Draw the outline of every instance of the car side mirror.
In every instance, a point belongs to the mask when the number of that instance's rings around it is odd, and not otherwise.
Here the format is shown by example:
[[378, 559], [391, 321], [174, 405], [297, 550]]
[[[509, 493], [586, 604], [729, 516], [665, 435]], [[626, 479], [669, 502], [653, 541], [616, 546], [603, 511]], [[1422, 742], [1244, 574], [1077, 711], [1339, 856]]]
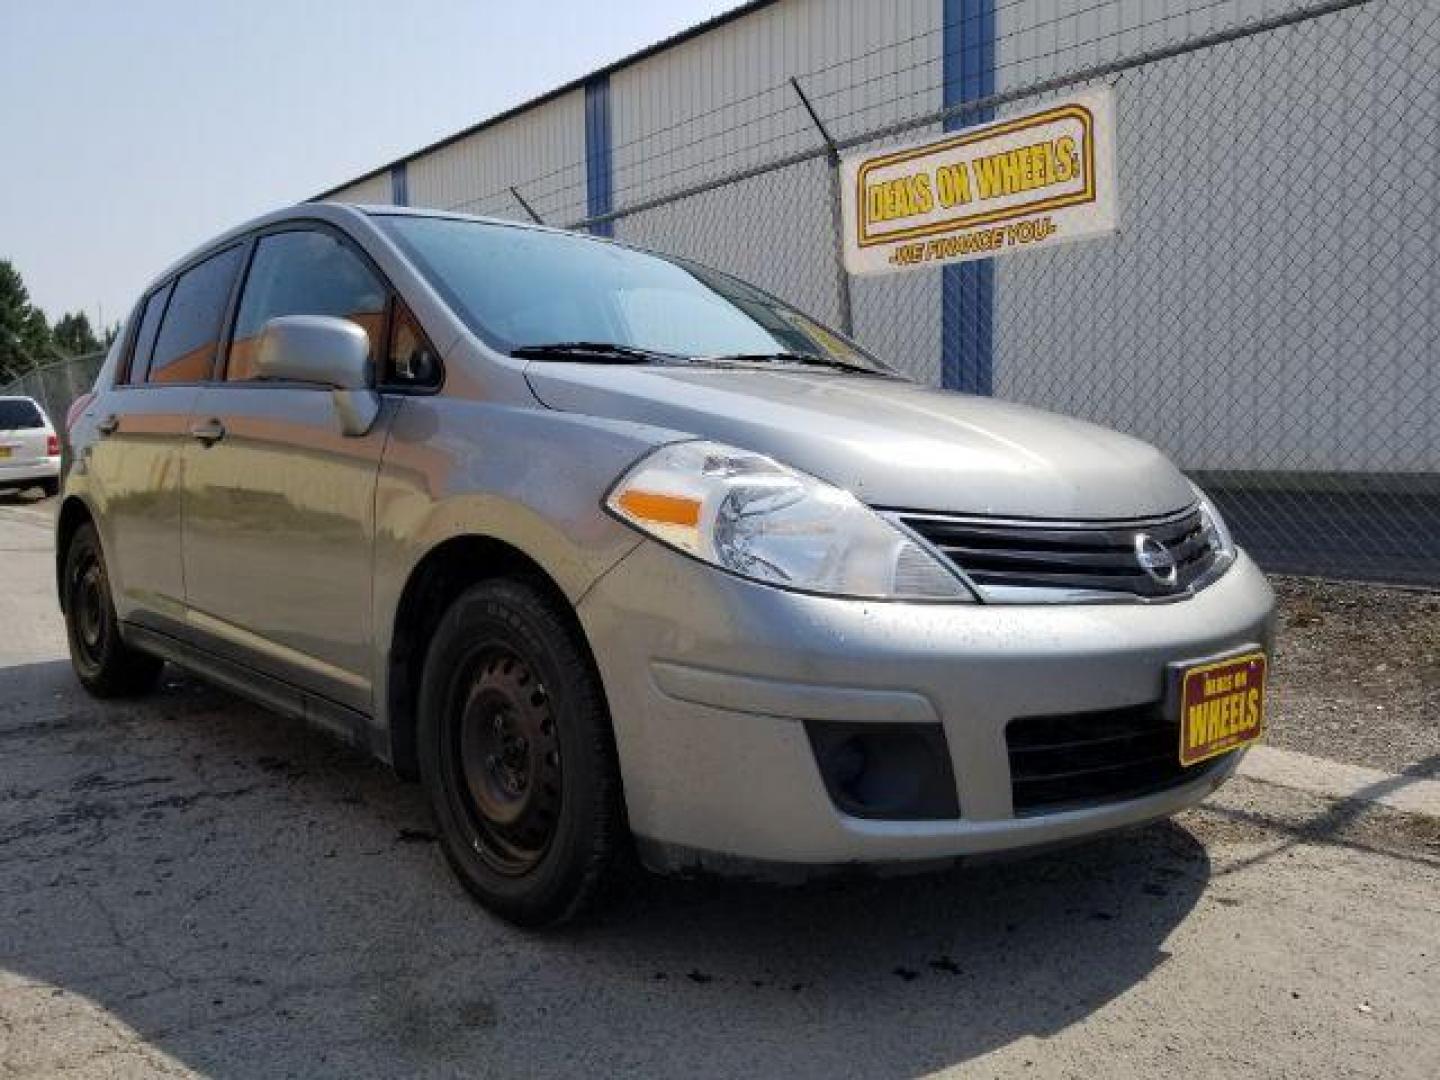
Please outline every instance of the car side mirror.
[[360, 437], [369, 431], [379, 413], [381, 399], [371, 386], [370, 339], [364, 330], [350, 320], [325, 316], [292, 315], [274, 318], [265, 323], [256, 351], [255, 374], [263, 379], [314, 384], [330, 388], [342, 434]]

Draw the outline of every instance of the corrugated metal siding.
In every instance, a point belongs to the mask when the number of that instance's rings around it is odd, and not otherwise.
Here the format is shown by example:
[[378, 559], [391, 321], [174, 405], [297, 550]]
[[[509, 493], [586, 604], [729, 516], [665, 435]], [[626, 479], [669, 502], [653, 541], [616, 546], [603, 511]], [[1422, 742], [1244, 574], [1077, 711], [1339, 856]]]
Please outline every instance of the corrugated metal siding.
[[391, 179], [388, 171], [350, 185], [328, 196], [329, 201], [344, 202], [366, 205], [389, 205], [392, 201]]
[[525, 220], [529, 219], [508, 188], [514, 184], [548, 223], [564, 223], [584, 216], [584, 93], [577, 90], [408, 162], [408, 192], [411, 205]]
[[1314, 0], [1091, 0], [997, 0], [997, 51], [998, 89], [1021, 86], [1179, 42], [1314, 5]]
[[[1117, 86], [1121, 234], [1115, 238], [997, 259], [995, 394], [1090, 417], [1153, 441], [1191, 469], [1422, 471], [1440, 468], [1440, 367], [1433, 360], [1435, 288], [1415, 280], [1411, 267], [1433, 265], [1440, 189], [1418, 178], [1435, 176], [1440, 165], [1439, 92], [1432, 64], [1396, 65], [1407, 49], [1406, 26], [1431, 0], [1391, 0], [1129, 72]], [[1110, 4], [1096, 10], [1092, 0], [1025, 0], [1000, 6], [998, 54], [1002, 88], [1296, 7], [1293, 2]], [[1117, 35], [1088, 49], [1065, 48], [1065, 42]], [[1383, 253], [1366, 249], [1371, 237], [1387, 238]], [[1140, 7], [1151, 29], [1134, 28]], [[1396, 228], [1397, 211], [1416, 227]]]
[[[1406, 26], [1434, 0], [1384, 0], [1341, 15], [1129, 71], [1117, 87], [1122, 231], [1116, 238], [995, 260], [994, 393], [1085, 415], [1156, 441], [1190, 468], [1433, 470], [1440, 466], [1440, 365], [1435, 365], [1434, 274], [1417, 283], [1406, 268], [1433, 264], [1440, 188], [1417, 180], [1440, 170], [1434, 57], [1407, 56]], [[611, 204], [618, 209], [817, 145], [819, 137], [787, 80], [796, 74], [831, 132], [841, 138], [937, 108], [941, 101], [944, 0], [781, 0], [616, 70], [609, 77]], [[829, 322], [839, 320], [826, 161], [818, 159], [616, 221], [617, 237], [695, 258], [755, 281]], [[410, 204], [524, 218], [511, 184], [551, 223], [568, 224], [587, 215], [584, 90], [580, 87], [408, 162]], [[1299, 0], [996, 0], [996, 88], [1001, 91], [1302, 7]], [[938, 383], [941, 351], [940, 271], [851, 281], [856, 337], [911, 373]], [[388, 172], [350, 186], [332, 197], [379, 204], [392, 199]], [[1337, 192], [1387, 192], [1385, 201], [1339, 197]], [[1389, 239], [1384, 252], [1362, 250], [1371, 234]], [[1414, 227], [1394, 227], [1397, 206]]]

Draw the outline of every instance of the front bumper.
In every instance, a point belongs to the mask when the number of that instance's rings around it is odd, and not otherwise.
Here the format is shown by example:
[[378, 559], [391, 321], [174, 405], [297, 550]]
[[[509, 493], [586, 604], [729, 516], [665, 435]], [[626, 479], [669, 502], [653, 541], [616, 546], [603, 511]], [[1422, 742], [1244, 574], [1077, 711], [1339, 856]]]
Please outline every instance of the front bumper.
[[[592, 587], [578, 607], [609, 698], [631, 826], [647, 857], [672, 869], [924, 862], [1059, 843], [1168, 816], [1200, 800], [1232, 774], [1238, 753], [1175, 787], [1121, 801], [1023, 817], [1014, 815], [1005, 727], [1015, 717], [1095, 711], [1154, 703], [1163, 697], [1167, 664], [1271, 642], [1274, 599], [1261, 573], [1244, 554], [1224, 576], [1192, 598], [1171, 603], [1019, 606], [866, 602], [800, 595], [744, 581], [647, 541]], [[946, 820], [873, 820], [840, 813], [828, 794], [805, 728], [804, 720], [942, 724], [959, 797], [960, 817]]]
[[22, 462], [8, 462], [0, 458], [0, 488], [11, 487], [29, 486], [45, 480], [58, 478], [61, 471], [61, 459], [59, 455], [40, 459], [32, 459]]

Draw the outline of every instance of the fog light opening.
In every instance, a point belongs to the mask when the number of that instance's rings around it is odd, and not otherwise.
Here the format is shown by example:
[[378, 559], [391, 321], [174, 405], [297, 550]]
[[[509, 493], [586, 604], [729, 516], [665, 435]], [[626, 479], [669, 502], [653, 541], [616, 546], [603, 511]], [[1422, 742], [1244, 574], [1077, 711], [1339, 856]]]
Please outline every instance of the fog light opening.
[[837, 809], [850, 816], [867, 819], [912, 820], [953, 819], [959, 817], [959, 804], [947, 745], [940, 724], [858, 723], [810, 721], [806, 726], [826, 790]]

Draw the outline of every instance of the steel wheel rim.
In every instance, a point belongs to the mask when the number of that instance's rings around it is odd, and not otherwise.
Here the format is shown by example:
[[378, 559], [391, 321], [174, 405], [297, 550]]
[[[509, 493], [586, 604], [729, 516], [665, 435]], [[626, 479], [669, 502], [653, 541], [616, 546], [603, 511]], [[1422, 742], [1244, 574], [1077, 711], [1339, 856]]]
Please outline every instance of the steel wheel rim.
[[527, 873], [545, 856], [558, 826], [562, 787], [561, 753], [550, 694], [529, 664], [509, 647], [497, 646], [480, 650], [463, 669], [450, 704], [455, 720], [453, 754], [455, 788], [469, 820], [476, 851], [493, 870], [509, 877]]
[[72, 581], [70, 600], [77, 647], [86, 661], [92, 665], [99, 663], [109, 625], [109, 613], [103, 569], [93, 553], [87, 553], [76, 569]]

